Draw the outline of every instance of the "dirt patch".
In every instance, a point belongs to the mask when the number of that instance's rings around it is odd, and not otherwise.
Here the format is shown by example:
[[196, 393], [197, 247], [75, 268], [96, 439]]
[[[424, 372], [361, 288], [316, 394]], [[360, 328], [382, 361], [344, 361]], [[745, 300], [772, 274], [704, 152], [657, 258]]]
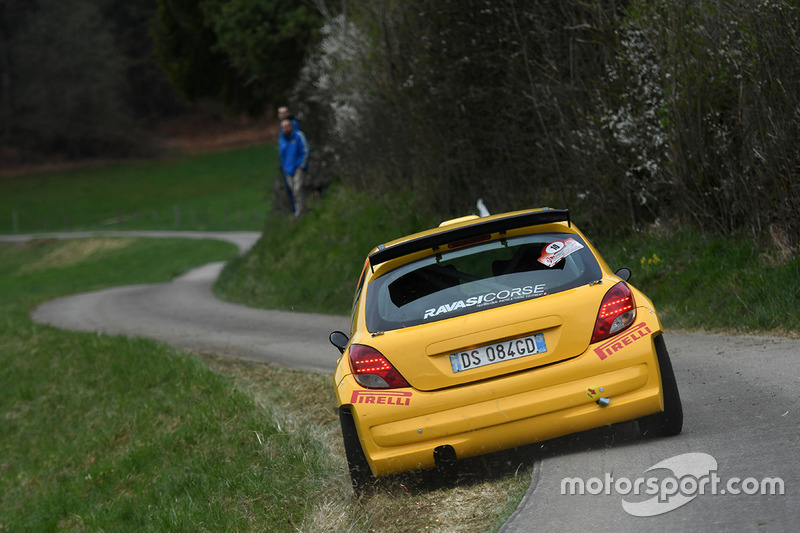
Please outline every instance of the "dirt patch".
[[215, 151], [277, 141], [278, 129], [277, 122], [269, 121], [257, 122], [246, 118], [232, 119], [222, 119], [202, 114], [198, 114], [162, 122], [153, 133], [160, 139], [159, 145], [163, 148], [169, 150], [177, 150], [190, 153]]
[[24, 266], [20, 270], [20, 274], [74, 265], [82, 262], [93, 256], [124, 248], [132, 243], [136, 239], [124, 238], [109, 239], [101, 238], [89, 238], [72, 240], [64, 243], [46, 255], [38, 261]]

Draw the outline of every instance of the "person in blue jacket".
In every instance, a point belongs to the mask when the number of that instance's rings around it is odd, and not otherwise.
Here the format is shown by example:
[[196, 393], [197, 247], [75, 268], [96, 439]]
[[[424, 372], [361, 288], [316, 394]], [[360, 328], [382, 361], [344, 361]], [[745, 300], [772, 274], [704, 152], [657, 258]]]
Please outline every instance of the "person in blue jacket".
[[[293, 129], [296, 131], [302, 131], [299, 122], [290, 111], [287, 106], [282, 106], [277, 109], [278, 121], [278, 137], [282, 136], [282, 133], [280, 125], [283, 120], [288, 119], [292, 122]], [[279, 170], [287, 197], [289, 204], [290, 212], [294, 213], [295, 207], [292, 190], [282, 166], [279, 161]]]
[[293, 206], [293, 213], [296, 218], [303, 215], [305, 211], [305, 203], [303, 195], [303, 189], [308, 171], [309, 151], [309, 144], [303, 132], [295, 128], [291, 120], [285, 119], [280, 122], [281, 131], [279, 149], [281, 167], [292, 192]]

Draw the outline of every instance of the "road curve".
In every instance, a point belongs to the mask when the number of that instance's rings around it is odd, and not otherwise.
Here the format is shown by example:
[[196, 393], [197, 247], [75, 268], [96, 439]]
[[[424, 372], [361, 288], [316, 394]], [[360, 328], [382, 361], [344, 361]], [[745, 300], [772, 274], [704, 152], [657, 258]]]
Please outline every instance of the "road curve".
[[143, 230], [123, 231], [109, 230], [107, 231], [91, 231], [57, 232], [30, 234], [0, 235], [0, 242], [21, 243], [36, 239], [71, 239], [97, 237], [127, 237], [209, 239], [229, 242], [237, 246], [240, 254], [244, 253], [256, 243], [260, 236], [259, 232], [237, 231], [226, 232], [222, 231], [193, 231]]
[[[327, 340], [330, 332], [336, 329], [349, 331], [349, 319], [345, 317], [308, 313], [285, 312], [252, 308], [221, 301], [212, 294], [211, 287], [225, 263], [212, 263], [192, 270], [170, 282], [120, 287], [67, 296], [46, 302], [33, 311], [32, 318], [35, 322], [72, 330], [151, 338], [187, 349], [272, 363], [315, 371], [332, 372], [338, 353]], [[0, 242], [22, 242], [36, 238], [82, 238], [102, 236], [125, 237], [216, 239], [231, 242], [243, 253], [256, 243], [260, 233], [250, 232], [112, 231], [107, 232], [54, 233], [31, 235], [0, 236]]]
[[[670, 332], [665, 335], [681, 393], [685, 416], [684, 432], [677, 437], [648, 440], [639, 438], [635, 422], [582, 433], [526, 448], [535, 458], [531, 485], [521, 504], [500, 531], [506, 533], [594, 530], [621, 532], [649, 530], [708, 531], [790, 531], [800, 519], [800, 461], [796, 460], [800, 437], [800, 340], [780, 337], [716, 335]], [[348, 330], [347, 317], [271, 311], [233, 305], [216, 299], [209, 289], [223, 265], [217, 262], [191, 271], [168, 283], [116, 288], [62, 298], [45, 303], [33, 312], [33, 320], [64, 328], [153, 338], [181, 347], [319, 371], [331, 371], [337, 356], [326, 337], [333, 329]], [[47, 238], [106, 235], [163, 237], [218, 238], [236, 243], [242, 253], [256, 242], [258, 233], [137, 232], [104, 232], [81, 234], [47, 234]], [[564, 493], [565, 479], [579, 489], [578, 479], [584, 483], [583, 494]], [[22, 242], [33, 236], [0, 237], [0, 241]], [[779, 480], [782, 493], [769, 494], [765, 492]], [[648, 493], [650, 480], [659, 489], [655, 496]], [[644, 502], [660, 494], [662, 501]], [[644, 507], [651, 516], [637, 516]], [[669, 495], [675, 485], [682, 494]], [[631, 491], [639, 481], [639, 496]]]

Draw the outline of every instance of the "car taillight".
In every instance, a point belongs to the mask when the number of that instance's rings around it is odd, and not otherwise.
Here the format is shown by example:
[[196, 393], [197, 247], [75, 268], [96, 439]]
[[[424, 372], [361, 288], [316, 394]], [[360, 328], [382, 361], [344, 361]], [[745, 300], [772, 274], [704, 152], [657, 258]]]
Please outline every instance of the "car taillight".
[[636, 309], [633, 296], [628, 286], [624, 282], [620, 282], [615, 285], [607, 292], [602, 301], [595, 325], [591, 341], [593, 343], [603, 340], [623, 330], [632, 324], [636, 316]]
[[381, 353], [369, 346], [354, 344], [349, 348], [349, 358], [356, 381], [361, 385], [368, 388], [397, 388], [410, 386], [402, 376]]

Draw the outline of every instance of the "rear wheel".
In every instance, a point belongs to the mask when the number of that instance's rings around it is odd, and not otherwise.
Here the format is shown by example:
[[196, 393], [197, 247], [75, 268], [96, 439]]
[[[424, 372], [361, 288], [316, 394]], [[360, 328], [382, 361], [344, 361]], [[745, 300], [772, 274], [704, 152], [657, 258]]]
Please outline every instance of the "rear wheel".
[[354, 492], [359, 496], [367, 484], [371, 481], [373, 477], [362, 448], [360, 442], [353, 417], [351, 412], [347, 409], [339, 408], [339, 415], [346, 457], [349, 471]]
[[638, 419], [639, 430], [643, 437], [652, 437], [672, 436], [681, 433], [683, 422], [683, 414], [681, 401], [672, 365], [662, 336], [660, 335], [654, 340], [661, 377], [662, 392], [664, 400], [664, 411]]

